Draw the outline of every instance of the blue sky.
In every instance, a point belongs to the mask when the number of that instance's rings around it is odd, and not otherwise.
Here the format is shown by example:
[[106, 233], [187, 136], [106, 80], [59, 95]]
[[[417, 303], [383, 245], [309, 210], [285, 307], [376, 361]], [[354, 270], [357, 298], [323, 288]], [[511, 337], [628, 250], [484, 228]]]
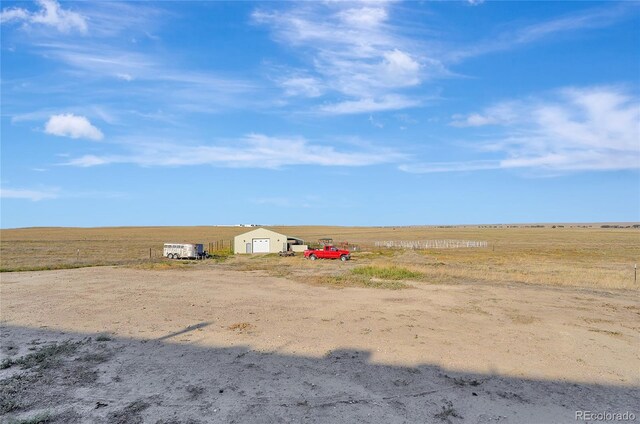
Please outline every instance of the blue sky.
[[250, 223], [283, 224], [380, 225], [640, 221], [640, 2], [213, 2], [61, 2], [42, 0], [34, 2], [3, 2], [1, 16], [1, 227], [41, 226], [194, 225]]

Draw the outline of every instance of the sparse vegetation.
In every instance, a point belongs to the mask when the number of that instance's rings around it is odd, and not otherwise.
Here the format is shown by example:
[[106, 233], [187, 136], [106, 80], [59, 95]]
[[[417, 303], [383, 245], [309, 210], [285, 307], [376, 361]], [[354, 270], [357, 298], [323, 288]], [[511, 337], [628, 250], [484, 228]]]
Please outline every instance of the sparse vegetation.
[[229, 326], [228, 329], [232, 331], [236, 331], [242, 333], [242, 332], [246, 332], [254, 328], [255, 327], [251, 324], [247, 322], [239, 322], [241, 323], [236, 323]]
[[452, 402], [447, 400], [442, 407], [442, 410], [434, 416], [439, 419], [451, 423], [450, 417], [460, 418], [464, 418], [454, 409]]
[[79, 264], [73, 264], [61, 263], [63, 264], [39, 265], [34, 265], [32, 266], [28, 265], [12, 267], [0, 267], [0, 273], [11, 272], [39, 271], [55, 270], [68, 269], [74, 269], [97, 266], [106, 265], [110, 265], [107, 263], [101, 263]]
[[124, 408], [122, 410], [109, 413], [108, 418], [108, 422], [116, 424], [136, 424], [144, 422], [141, 414], [145, 409], [149, 408], [150, 404], [142, 400], [138, 400], [133, 402], [132, 402]]
[[52, 421], [53, 417], [49, 412], [42, 412], [28, 418], [19, 419], [15, 420], [10, 420], [8, 424], [44, 424], [48, 423]]
[[347, 274], [343, 275], [317, 276], [308, 277], [307, 280], [313, 284], [315, 284], [337, 288], [358, 287], [384, 289], [396, 290], [409, 287], [408, 285], [400, 281], [392, 281], [377, 279], [372, 279], [371, 277], [354, 274]]
[[[640, 259], [640, 247], [636, 241], [640, 234], [635, 226], [625, 224], [623, 228], [603, 228], [599, 225], [566, 225], [553, 229], [551, 225], [430, 227], [271, 227], [275, 231], [312, 241], [329, 234], [337, 241], [346, 240], [363, 248], [354, 253], [354, 264], [341, 268], [348, 271], [353, 266], [401, 266], [422, 274], [419, 280], [431, 283], [487, 282], [492, 283], [519, 283], [616, 289], [634, 289], [633, 266]], [[101, 265], [125, 265], [140, 269], [160, 270], [189, 269], [222, 262], [233, 269], [264, 270], [275, 276], [294, 277], [297, 271], [314, 270], [312, 275], [330, 274], [324, 269], [332, 267], [331, 263], [317, 264], [312, 268], [299, 257], [287, 258], [265, 256], [233, 257], [228, 249], [213, 253], [215, 260], [197, 261], [201, 265], [194, 266], [184, 261], [167, 261], [160, 259], [162, 244], [167, 240], [190, 240], [206, 243], [213, 240], [229, 240], [247, 229], [238, 227], [145, 227], [141, 228], [39, 228], [0, 230], [2, 241], [0, 245], [1, 271], [64, 269]], [[402, 240], [454, 239], [467, 240], [486, 240], [489, 247], [480, 249], [436, 249], [413, 251], [375, 248], [375, 240]], [[150, 247], [153, 258], [149, 260]]]
[[199, 398], [206, 391], [204, 387], [192, 385], [188, 385], [185, 389], [189, 395], [189, 398], [193, 400]]
[[351, 272], [356, 275], [360, 275], [372, 278], [377, 278], [387, 280], [413, 280], [420, 279], [423, 275], [422, 273], [413, 271], [402, 267], [394, 266], [380, 267], [382, 266], [362, 266], [353, 269]]
[[104, 333], [101, 333], [103, 334], [99, 334], [96, 338], [96, 341], [102, 342], [105, 341], [110, 341], [112, 340], [110, 336], [108, 334]]
[[136, 263], [127, 265], [128, 268], [144, 270], [176, 270], [193, 269], [195, 265], [199, 264], [201, 261], [189, 260], [172, 260], [166, 259], [164, 260], [158, 260]]
[[32, 369], [30, 368], [45, 369], [54, 366], [58, 363], [62, 356], [67, 356], [75, 353], [80, 346], [86, 342], [82, 341], [74, 342], [69, 340], [61, 343], [54, 343], [48, 346], [43, 347], [34, 352], [18, 358], [12, 359], [10, 358], [3, 361], [2, 368], [5, 369], [18, 364], [23, 369]]

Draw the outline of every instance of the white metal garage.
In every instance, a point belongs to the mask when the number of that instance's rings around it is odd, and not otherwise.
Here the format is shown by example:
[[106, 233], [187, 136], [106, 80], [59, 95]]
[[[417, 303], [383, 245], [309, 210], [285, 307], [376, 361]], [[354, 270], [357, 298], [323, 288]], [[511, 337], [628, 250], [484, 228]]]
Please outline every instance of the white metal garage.
[[287, 236], [264, 228], [259, 228], [239, 235], [234, 238], [234, 253], [238, 254], [267, 253], [277, 253], [284, 250], [287, 250]]

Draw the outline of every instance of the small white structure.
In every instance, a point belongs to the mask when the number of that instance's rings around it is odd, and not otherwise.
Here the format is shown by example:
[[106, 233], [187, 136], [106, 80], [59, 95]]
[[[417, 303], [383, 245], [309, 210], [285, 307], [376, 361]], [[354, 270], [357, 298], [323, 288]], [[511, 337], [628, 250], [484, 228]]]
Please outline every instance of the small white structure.
[[308, 249], [308, 245], [304, 244], [293, 244], [295, 245], [290, 245], [290, 250], [294, 252], [302, 253], [306, 250]]
[[264, 228], [259, 228], [239, 235], [234, 238], [234, 254], [271, 253], [276, 253], [287, 250], [287, 236]]
[[164, 243], [163, 256], [170, 259], [196, 259], [202, 256], [204, 252], [202, 244], [195, 244], [173, 243]]

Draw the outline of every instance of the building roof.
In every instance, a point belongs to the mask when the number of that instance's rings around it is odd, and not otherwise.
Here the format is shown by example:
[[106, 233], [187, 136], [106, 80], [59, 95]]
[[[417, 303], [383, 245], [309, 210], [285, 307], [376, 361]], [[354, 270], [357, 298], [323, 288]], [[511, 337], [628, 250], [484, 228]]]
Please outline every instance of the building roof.
[[270, 233], [271, 236], [287, 238], [287, 236], [283, 234], [274, 231], [261, 227], [238, 235], [235, 237], [248, 237], [253, 235], [252, 233], [260, 234], [264, 235], [266, 231], [266, 233]]

